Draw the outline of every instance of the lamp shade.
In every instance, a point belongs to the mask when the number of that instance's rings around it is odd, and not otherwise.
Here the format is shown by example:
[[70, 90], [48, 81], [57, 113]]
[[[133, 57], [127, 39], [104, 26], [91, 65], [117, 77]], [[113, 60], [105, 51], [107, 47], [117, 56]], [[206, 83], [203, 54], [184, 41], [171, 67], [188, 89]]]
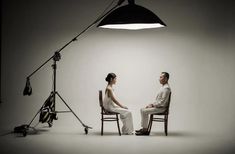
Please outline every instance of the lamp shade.
[[166, 25], [159, 17], [149, 10], [141, 6], [134, 4], [128, 4], [118, 8], [109, 14], [99, 23], [97, 27], [115, 29], [123, 29], [136, 30], [141, 29], [154, 28], [165, 27]]

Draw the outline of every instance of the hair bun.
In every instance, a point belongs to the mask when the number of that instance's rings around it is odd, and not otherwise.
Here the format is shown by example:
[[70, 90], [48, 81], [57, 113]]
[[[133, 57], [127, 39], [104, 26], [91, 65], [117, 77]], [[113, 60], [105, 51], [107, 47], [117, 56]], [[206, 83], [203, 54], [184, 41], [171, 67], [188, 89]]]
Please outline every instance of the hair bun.
[[105, 79], [109, 84], [113, 78], [114, 79], [116, 76], [114, 73], [109, 73]]
[[108, 75], [105, 79], [105, 81], [109, 82]]

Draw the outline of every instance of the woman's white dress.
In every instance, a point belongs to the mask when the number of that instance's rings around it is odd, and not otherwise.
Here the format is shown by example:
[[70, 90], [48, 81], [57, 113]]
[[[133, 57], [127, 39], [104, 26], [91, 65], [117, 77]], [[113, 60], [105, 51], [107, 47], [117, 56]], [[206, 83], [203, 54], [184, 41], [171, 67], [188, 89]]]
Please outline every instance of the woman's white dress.
[[[112, 97], [108, 97], [108, 93], [105, 93], [105, 96], [103, 101], [103, 105], [106, 110], [114, 112], [120, 113], [120, 118], [123, 124], [122, 131], [122, 133], [127, 135], [128, 134], [132, 134], [134, 129], [133, 126], [133, 124], [132, 113], [127, 109], [122, 108], [116, 105], [111, 98]], [[112, 89], [111, 89], [112, 91], [114, 90]]]

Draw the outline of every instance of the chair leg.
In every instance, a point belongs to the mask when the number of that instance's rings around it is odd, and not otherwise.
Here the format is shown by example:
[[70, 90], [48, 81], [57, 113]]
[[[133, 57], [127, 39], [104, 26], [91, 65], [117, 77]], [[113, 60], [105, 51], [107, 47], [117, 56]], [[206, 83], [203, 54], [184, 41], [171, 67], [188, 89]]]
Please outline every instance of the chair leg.
[[167, 137], [168, 133], [168, 118], [167, 114], [164, 121], [165, 134]]
[[148, 131], [150, 134], [152, 125], [153, 116], [154, 115], [150, 115], [149, 123], [148, 127]]
[[103, 117], [102, 115], [101, 124], [101, 136], [103, 136], [103, 126], [104, 120], [103, 122]]
[[116, 114], [117, 124], [118, 128], [119, 136], [121, 136], [121, 133], [119, 123], [119, 119], [118, 114]]

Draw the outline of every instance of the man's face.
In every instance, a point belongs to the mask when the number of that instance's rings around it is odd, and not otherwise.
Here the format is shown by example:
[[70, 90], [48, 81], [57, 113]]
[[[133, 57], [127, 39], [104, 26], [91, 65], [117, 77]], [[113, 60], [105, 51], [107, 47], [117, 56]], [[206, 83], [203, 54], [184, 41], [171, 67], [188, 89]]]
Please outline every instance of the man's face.
[[160, 84], [165, 84], [167, 81], [164, 75], [165, 74], [161, 74], [159, 80]]

